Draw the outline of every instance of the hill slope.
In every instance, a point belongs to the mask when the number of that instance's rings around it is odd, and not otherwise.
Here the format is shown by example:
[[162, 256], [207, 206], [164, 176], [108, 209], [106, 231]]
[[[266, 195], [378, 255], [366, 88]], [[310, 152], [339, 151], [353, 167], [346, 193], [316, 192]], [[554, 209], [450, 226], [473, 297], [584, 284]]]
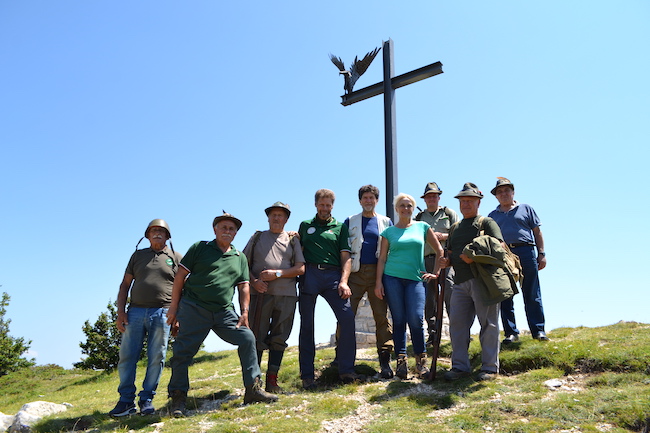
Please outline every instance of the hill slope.
[[[371, 379], [368, 383], [345, 385], [336, 383], [336, 370], [328, 365], [335, 355], [332, 348], [317, 351], [316, 365], [321, 374], [317, 392], [305, 392], [300, 387], [296, 347], [287, 351], [279, 379], [286, 392], [276, 404], [243, 406], [241, 374], [236, 350], [199, 354], [190, 370], [191, 384], [188, 418], [170, 419], [167, 409], [166, 388], [170, 372], [166, 367], [155, 404], [160, 409], [156, 415], [115, 420], [106, 415], [117, 400], [117, 374], [63, 369], [55, 366], [36, 367], [0, 378], [0, 412], [14, 414], [24, 402], [39, 400], [73, 404], [70, 410], [40, 422], [34, 430], [42, 432], [79, 431], [110, 432], [309, 432], [419, 432], [429, 430], [440, 432], [648, 432], [650, 424], [650, 324], [623, 322], [611, 326], [595, 328], [560, 328], [548, 333], [552, 340], [548, 344], [525, 337], [501, 351], [501, 375], [493, 382], [476, 382], [472, 377], [448, 384], [441, 379], [427, 383], [415, 378], [403, 381]], [[372, 375], [378, 367], [372, 351], [359, 351], [358, 371]], [[470, 349], [473, 360], [478, 366], [480, 347], [475, 337]], [[441, 357], [438, 364], [439, 371], [448, 366], [449, 360]], [[443, 357], [449, 355], [449, 342], [441, 347]], [[141, 380], [144, 368], [138, 371]]]

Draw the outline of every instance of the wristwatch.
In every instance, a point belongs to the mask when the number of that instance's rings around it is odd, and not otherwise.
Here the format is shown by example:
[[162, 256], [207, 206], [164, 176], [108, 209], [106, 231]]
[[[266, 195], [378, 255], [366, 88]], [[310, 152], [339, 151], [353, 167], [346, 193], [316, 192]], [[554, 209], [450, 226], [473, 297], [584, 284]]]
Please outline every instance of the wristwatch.
[[282, 274], [282, 273], [279, 269], [275, 274], [277, 278], [281, 278]]
[[544, 252], [538, 252], [538, 255], [544, 257], [546, 256], [546, 253]]

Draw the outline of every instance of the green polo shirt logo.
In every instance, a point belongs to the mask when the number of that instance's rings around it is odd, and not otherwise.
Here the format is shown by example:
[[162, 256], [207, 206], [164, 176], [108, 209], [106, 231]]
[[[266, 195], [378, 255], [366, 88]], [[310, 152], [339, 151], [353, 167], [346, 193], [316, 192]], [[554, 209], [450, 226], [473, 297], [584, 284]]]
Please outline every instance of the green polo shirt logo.
[[173, 266], [173, 262], [171, 258], [167, 258], [166, 261], [167, 265], [172, 266]]

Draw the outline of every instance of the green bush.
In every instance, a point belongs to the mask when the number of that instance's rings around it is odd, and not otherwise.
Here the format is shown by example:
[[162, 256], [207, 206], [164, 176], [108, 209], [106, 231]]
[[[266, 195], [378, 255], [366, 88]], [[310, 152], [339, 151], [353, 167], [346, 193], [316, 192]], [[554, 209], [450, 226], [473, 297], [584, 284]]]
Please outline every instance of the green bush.
[[4, 291], [0, 303], [0, 376], [4, 376], [11, 372], [34, 365], [34, 359], [23, 359], [22, 355], [28, 351], [31, 343], [30, 339], [27, 341], [23, 338], [16, 338], [9, 335], [9, 325], [12, 320], [5, 319], [6, 309], [5, 307], [9, 305], [10, 296]]
[[116, 326], [117, 314], [116, 304], [109, 301], [107, 307], [108, 311], [101, 313], [96, 321], [92, 326], [88, 320], [84, 324], [82, 329], [87, 338], [86, 342], [80, 342], [80, 346], [83, 354], [88, 356], [81, 361], [73, 364], [75, 368], [98, 370], [106, 370], [111, 371], [117, 367], [119, 360], [119, 352], [121, 340], [121, 334]]

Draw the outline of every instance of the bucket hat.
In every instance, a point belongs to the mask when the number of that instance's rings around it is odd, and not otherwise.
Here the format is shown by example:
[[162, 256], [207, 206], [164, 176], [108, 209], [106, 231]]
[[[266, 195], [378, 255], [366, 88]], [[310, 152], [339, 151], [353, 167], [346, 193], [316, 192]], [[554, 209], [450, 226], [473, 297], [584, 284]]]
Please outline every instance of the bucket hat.
[[272, 209], [276, 209], [275, 208], [284, 210], [287, 214], [287, 217], [289, 217], [291, 213], [290, 206], [287, 204], [277, 201], [272, 205], [266, 208], [265, 211], [266, 215], [268, 216]]

